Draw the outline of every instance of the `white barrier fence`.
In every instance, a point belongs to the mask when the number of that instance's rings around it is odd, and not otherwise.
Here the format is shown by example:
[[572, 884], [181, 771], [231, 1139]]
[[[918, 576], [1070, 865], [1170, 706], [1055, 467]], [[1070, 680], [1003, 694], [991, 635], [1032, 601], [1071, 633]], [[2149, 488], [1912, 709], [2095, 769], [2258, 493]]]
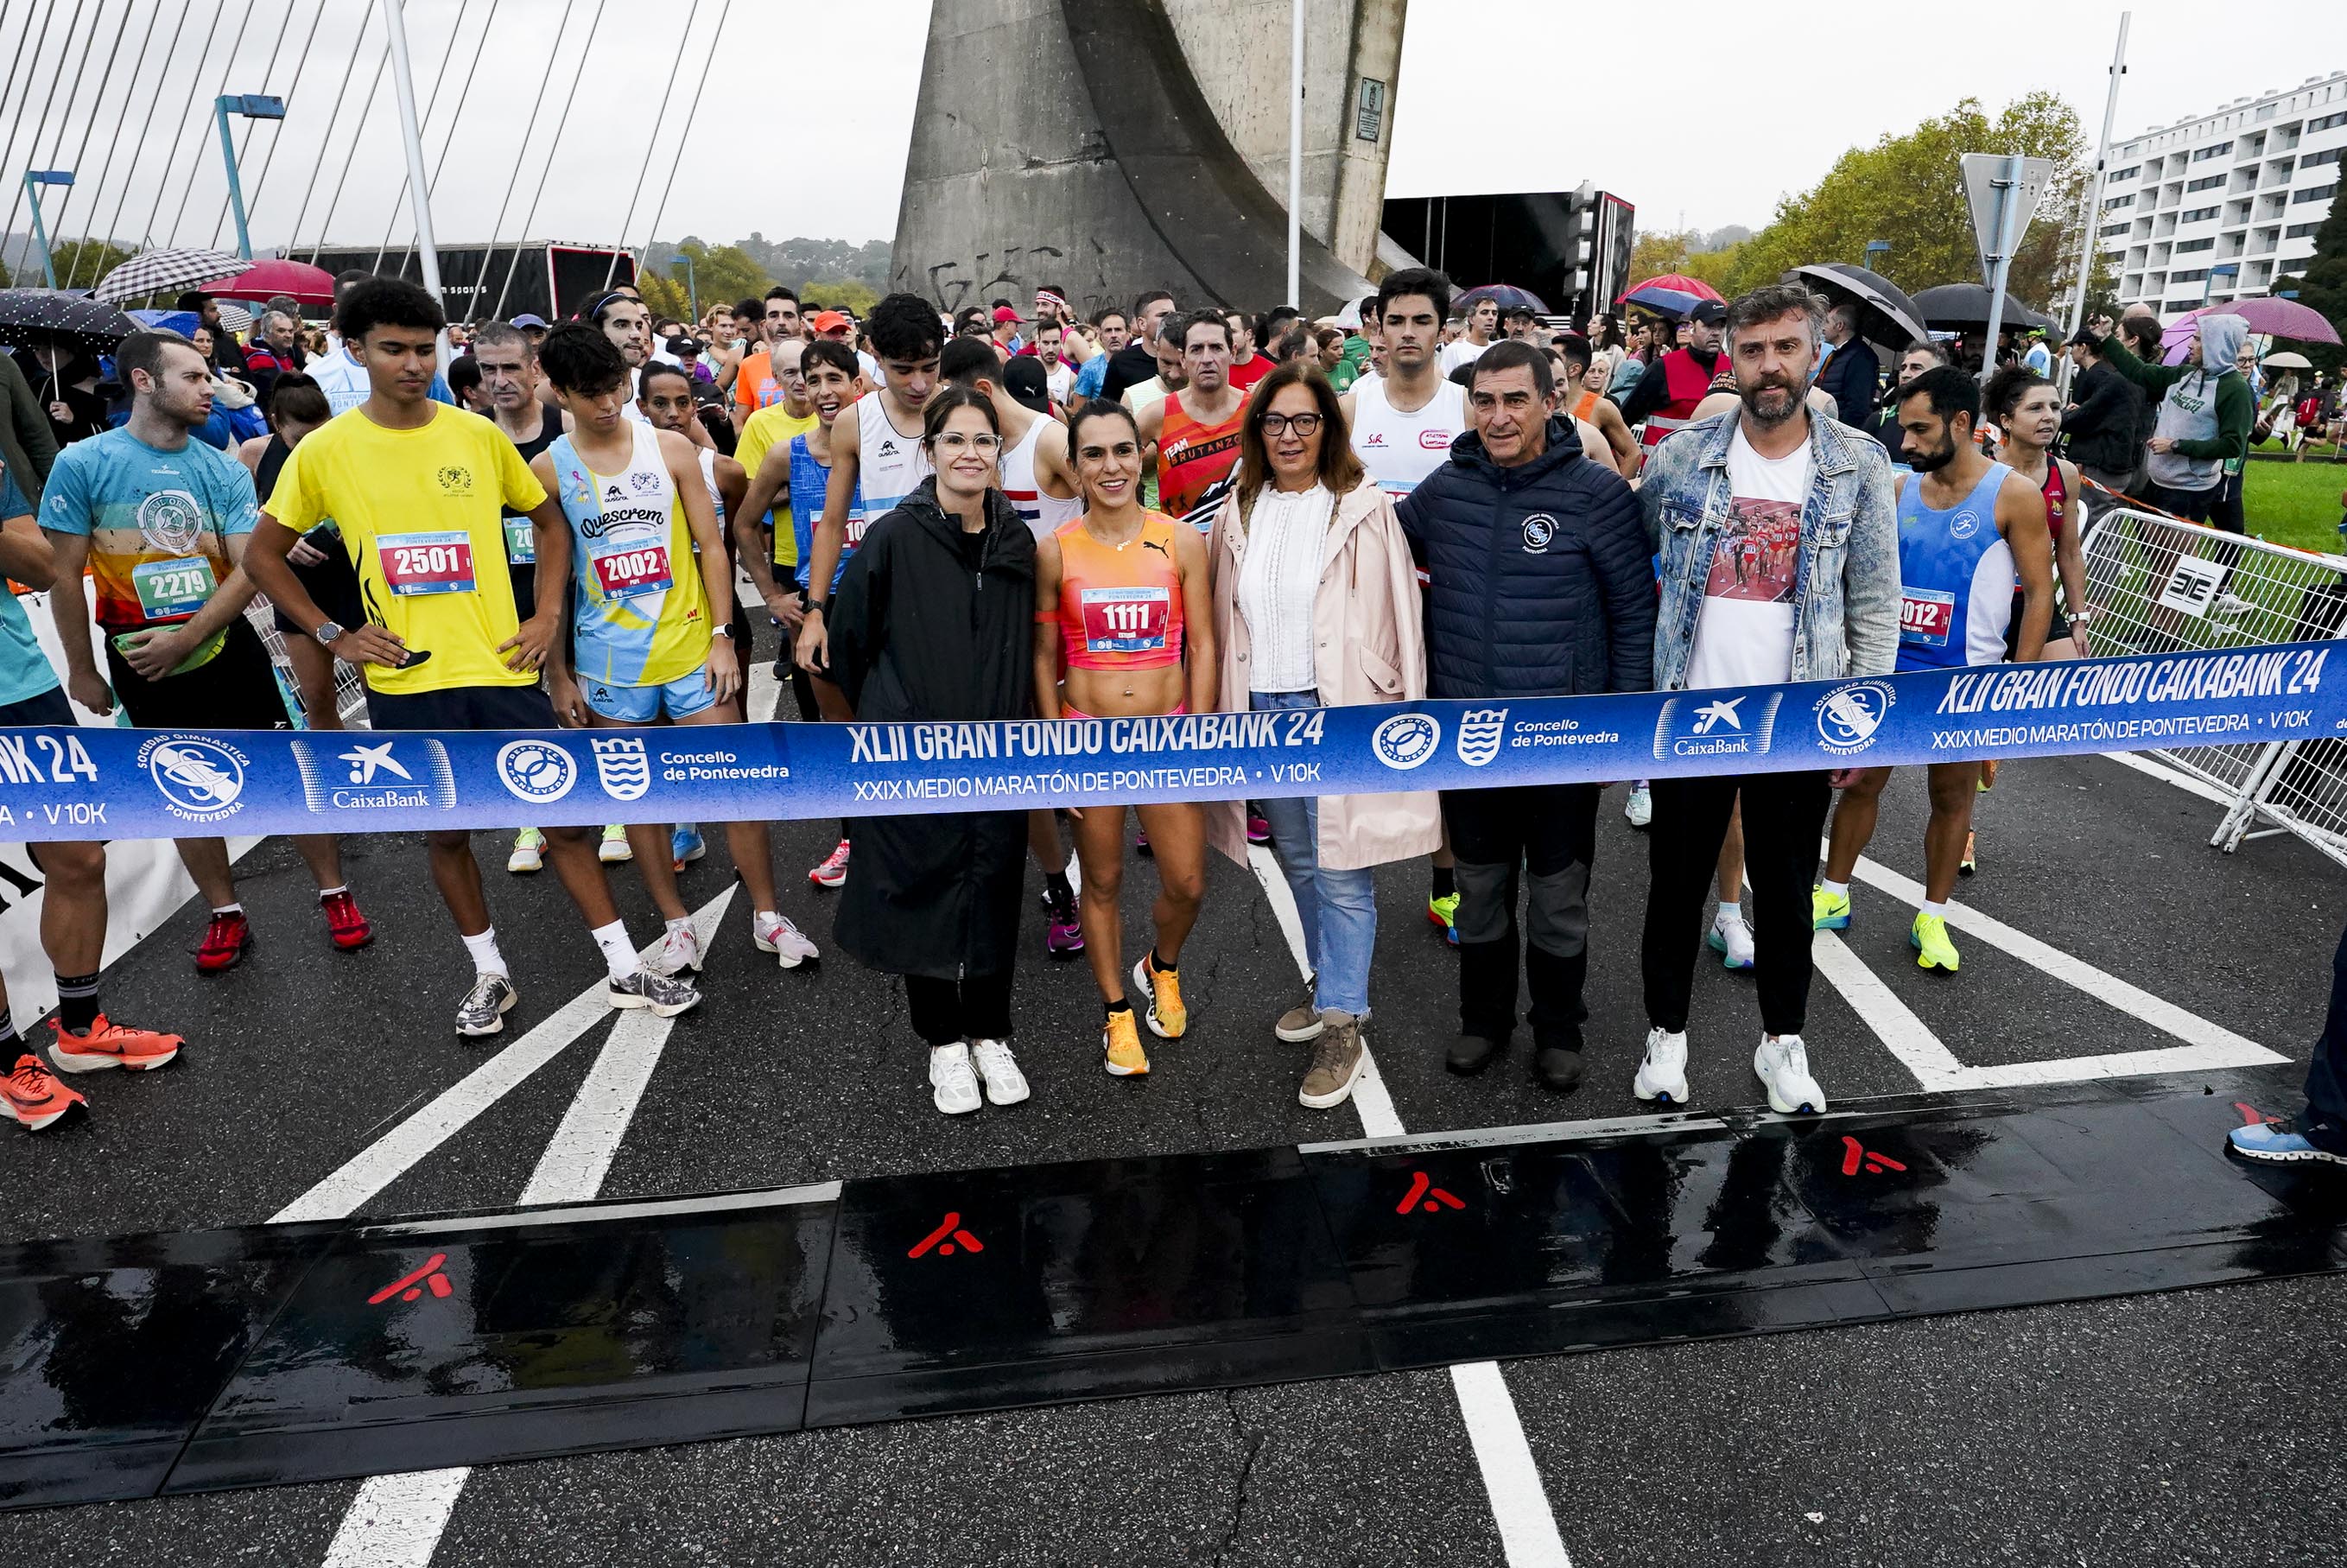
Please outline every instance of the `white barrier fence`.
[[[2340, 638], [2347, 632], [2347, 558], [2299, 550], [2130, 508], [2106, 511], [2084, 538], [2088, 595], [2096, 612], [2087, 629], [2091, 653], [2115, 655], [2166, 652]], [[2347, 866], [2347, 735], [2281, 743], [2183, 748], [2149, 753], [2220, 791], [2229, 804], [2209, 843], [2229, 853], [2247, 838], [2286, 831]], [[2347, 660], [2332, 678], [2347, 680]]]

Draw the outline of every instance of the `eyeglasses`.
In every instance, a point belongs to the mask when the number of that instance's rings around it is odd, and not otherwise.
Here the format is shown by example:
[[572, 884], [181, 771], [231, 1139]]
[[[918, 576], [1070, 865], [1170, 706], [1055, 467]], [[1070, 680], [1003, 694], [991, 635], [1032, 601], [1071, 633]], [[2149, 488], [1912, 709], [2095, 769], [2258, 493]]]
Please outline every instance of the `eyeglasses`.
[[1264, 415], [1259, 422], [1261, 429], [1266, 435], [1276, 438], [1290, 432], [1299, 437], [1307, 437], [1318, 430], [1323, 422], [1323, 416], [1317, 413], [1286, 415], [1274, 413]]
[[950, 454], [958, 454], [965, 450], [973, 450], [981, 456], [991, 456], [1000, 448], [1001, 441], [999, 436], [989, 434], [968, 436], [958, 432], [942, 433], [931, 439], [933, 446]]

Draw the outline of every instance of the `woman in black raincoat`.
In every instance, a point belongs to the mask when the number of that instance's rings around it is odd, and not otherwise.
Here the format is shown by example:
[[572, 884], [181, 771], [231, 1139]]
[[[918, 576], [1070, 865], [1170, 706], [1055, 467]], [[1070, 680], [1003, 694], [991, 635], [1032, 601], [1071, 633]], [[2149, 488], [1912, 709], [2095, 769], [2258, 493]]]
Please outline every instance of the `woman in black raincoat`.
[[[936, 473], [871, 528], [847, 566], [828, 610], [830, 669], [864, 723], [1029, 719], [1032, 714], [1033, 536], [999, 489], [999, 425], [989, 399], [966, 387], [945, 386], [926, 407], [923, 442]], [[874, 968], [905, 977], [911, 1025], [930, 1048], [929, 1080], [938, 1109], [951, 1115], [975, 1111], [983, 1098], [999, 1106], [1019, 1102], [1030, 1094], [1007, 1042], [1027, 843], [1027, 813], [1016, 810], [867, 817], [854, 821], [855, 865], [842, 895], [834, 934], [842, 948]]]

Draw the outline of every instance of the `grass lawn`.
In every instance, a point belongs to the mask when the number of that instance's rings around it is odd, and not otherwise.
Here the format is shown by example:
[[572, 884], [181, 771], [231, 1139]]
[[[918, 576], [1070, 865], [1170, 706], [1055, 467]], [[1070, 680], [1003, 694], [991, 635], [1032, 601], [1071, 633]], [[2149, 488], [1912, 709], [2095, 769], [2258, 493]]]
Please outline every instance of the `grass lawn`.
[[2339, 529], [2342, 510], [2342, 491], [2347, 489], [2347, 464], [2310, 457], [2304, 462], [2250, 460], [2246, 466], [2245, 515], [2249, 532], [2275, 543], [2334, 554], [2347, 548]]

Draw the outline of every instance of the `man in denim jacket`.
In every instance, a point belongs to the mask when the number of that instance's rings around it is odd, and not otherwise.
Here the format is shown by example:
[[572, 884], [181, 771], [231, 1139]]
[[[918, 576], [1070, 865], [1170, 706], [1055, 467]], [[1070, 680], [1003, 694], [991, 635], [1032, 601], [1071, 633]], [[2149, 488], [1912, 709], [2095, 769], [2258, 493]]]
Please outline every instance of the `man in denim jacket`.
[[[1819, 364], [1822, 305], [1801, 287], [1772, 284], [1743, 295], [1727, 307], [1727, 348], [1742, 406], [1694, 424], [1665, 440], [1647, 464], [1638, 498], [1659, 559], [1660, 597], [1654, 667], [1656, 690], [1709, 690], [1889, 673], [1896, 664], [1901, 593], [1895, 493], [1886, 452], [1869, 436], [1810, 412], [1804, 400]], [[1747, 877], [1753, 887], [1757, 983], [1764, 1031], [1753, 1065], [1779, 1113], [1826, 1110], [1800, 1038], [1812, 969], [1810, 893], [1825, 816], [1842, 772], [1717, 773], [1654, 781], [1649, 892], [1641, 956], [1649, 1035], [1633, 1090], [1641, 1100], [1686, 1103], [1686, 1020], [1703, 912], [1731, 813], [1741, 799]], [[1730, 690], [1707, 709], [1683, 703], [1664, 743], [1718, 760], [1750, 743], [1758, 717]]]

